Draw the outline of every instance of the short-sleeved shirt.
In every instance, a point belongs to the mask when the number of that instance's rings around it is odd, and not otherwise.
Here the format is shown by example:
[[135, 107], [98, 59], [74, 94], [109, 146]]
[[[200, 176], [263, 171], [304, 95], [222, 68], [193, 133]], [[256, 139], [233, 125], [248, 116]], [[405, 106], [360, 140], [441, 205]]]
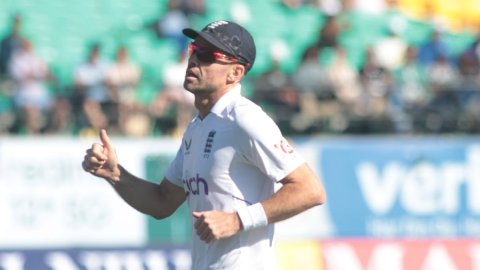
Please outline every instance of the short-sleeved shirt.
[[[191, 211], [206, 211], [215, 210], [229, 212], [234, 212], [238, 209], [267, 199], [274, 193], [275, 184], [305, 162], [288, 143], [275, 123], [261, 108], [240, 94], [242, 86], [238, 85], [221, 97], [204, 119], [195, 117], [186, 130], [182, 140], [182, 144], [174, 160], [167, 171], [166, 178], [171, 182], [184, 188], [187, 198], [188, 205]], [[206, 245], [195, 233], [192, 237], [192, 269], [276, 269], [273, 245], [274, 225], [269, 225], [241, 232], [229, 238], [222, 239]], [[191, 222], [193, 232], [194, 217]]]
[[109, 64], [106, 63], [101, 60], [97, 60], [97, 62], [87, 62], [80, 64], [75, 73], [75, 79], [80, 81], [87, 89], [86, 94], [86, 98], [93, 101], [102, 103], [103, 102], [107, 102], [109, 98], [107, 89], [104, 83], [109, 68]]

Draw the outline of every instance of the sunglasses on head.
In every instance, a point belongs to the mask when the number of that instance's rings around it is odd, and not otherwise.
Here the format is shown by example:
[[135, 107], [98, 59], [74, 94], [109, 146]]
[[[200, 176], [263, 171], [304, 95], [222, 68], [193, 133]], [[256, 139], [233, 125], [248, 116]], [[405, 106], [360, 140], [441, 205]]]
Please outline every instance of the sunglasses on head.
[[[201, 47], [197, 45], [190, 41], [188, 51], [189, 49], [189, 56], [195, 55], [199, 60], [205, 63], [223, 62], [226, 63], [240, 63], [239, 59], [236, 58], [217, 51], [213, 51], [204, 47]], [[248, 68], [250, 64], [246, 64]]]

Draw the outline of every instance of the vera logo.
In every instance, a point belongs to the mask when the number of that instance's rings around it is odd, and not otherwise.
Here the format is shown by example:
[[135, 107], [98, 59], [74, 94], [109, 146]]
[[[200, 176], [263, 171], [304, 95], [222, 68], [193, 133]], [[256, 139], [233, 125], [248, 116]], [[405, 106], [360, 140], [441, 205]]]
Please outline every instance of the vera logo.
[[223, 25], [228, 24], [228, 22], [221, 20], [223, 21], [217, 21], [210, 24], [208, 26], [209, 29], [214, 29], [219, 26]]
[[189, 196], [190, 194], [194, 195], [198, 195], [203, 192], [204, 195], [208, 195], [208, 185], [207, 181], [203, 178], [198, 175], [200, 174], [196, 174], [196, 177], [193, 177], [183, 180], [186, 192], [186, 196]]
[[217, 131], [213, 130], [209, 132], [205, 146], [204, 151], [204, 158], [208, 158], [211, 151], [214, 139], [216, 132]]

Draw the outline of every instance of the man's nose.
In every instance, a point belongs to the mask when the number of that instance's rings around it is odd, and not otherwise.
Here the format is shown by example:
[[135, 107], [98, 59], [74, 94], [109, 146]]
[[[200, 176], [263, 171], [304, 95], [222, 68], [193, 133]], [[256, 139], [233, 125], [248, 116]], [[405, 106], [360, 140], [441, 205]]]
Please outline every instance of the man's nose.
[[188, 62], [190, 63], [194, 63], [198, 64], [199, 62], [199, 60], [196, 53], [192, 53], [189, 55]]

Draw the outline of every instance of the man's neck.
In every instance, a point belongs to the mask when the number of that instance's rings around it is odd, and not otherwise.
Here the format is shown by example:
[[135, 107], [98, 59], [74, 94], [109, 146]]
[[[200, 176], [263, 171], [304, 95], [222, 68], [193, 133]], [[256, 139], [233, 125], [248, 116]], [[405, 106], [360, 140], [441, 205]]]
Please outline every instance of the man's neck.
[[199, 117], [203, 119], [208, 115], [213, 107], [221, 97], [236, 86], [236, 84], [232, 85], [230, 85], [222, 89], [215, 91], [200, 93], [196, 93], [195, 98], [195, 107], [197, 108]]

